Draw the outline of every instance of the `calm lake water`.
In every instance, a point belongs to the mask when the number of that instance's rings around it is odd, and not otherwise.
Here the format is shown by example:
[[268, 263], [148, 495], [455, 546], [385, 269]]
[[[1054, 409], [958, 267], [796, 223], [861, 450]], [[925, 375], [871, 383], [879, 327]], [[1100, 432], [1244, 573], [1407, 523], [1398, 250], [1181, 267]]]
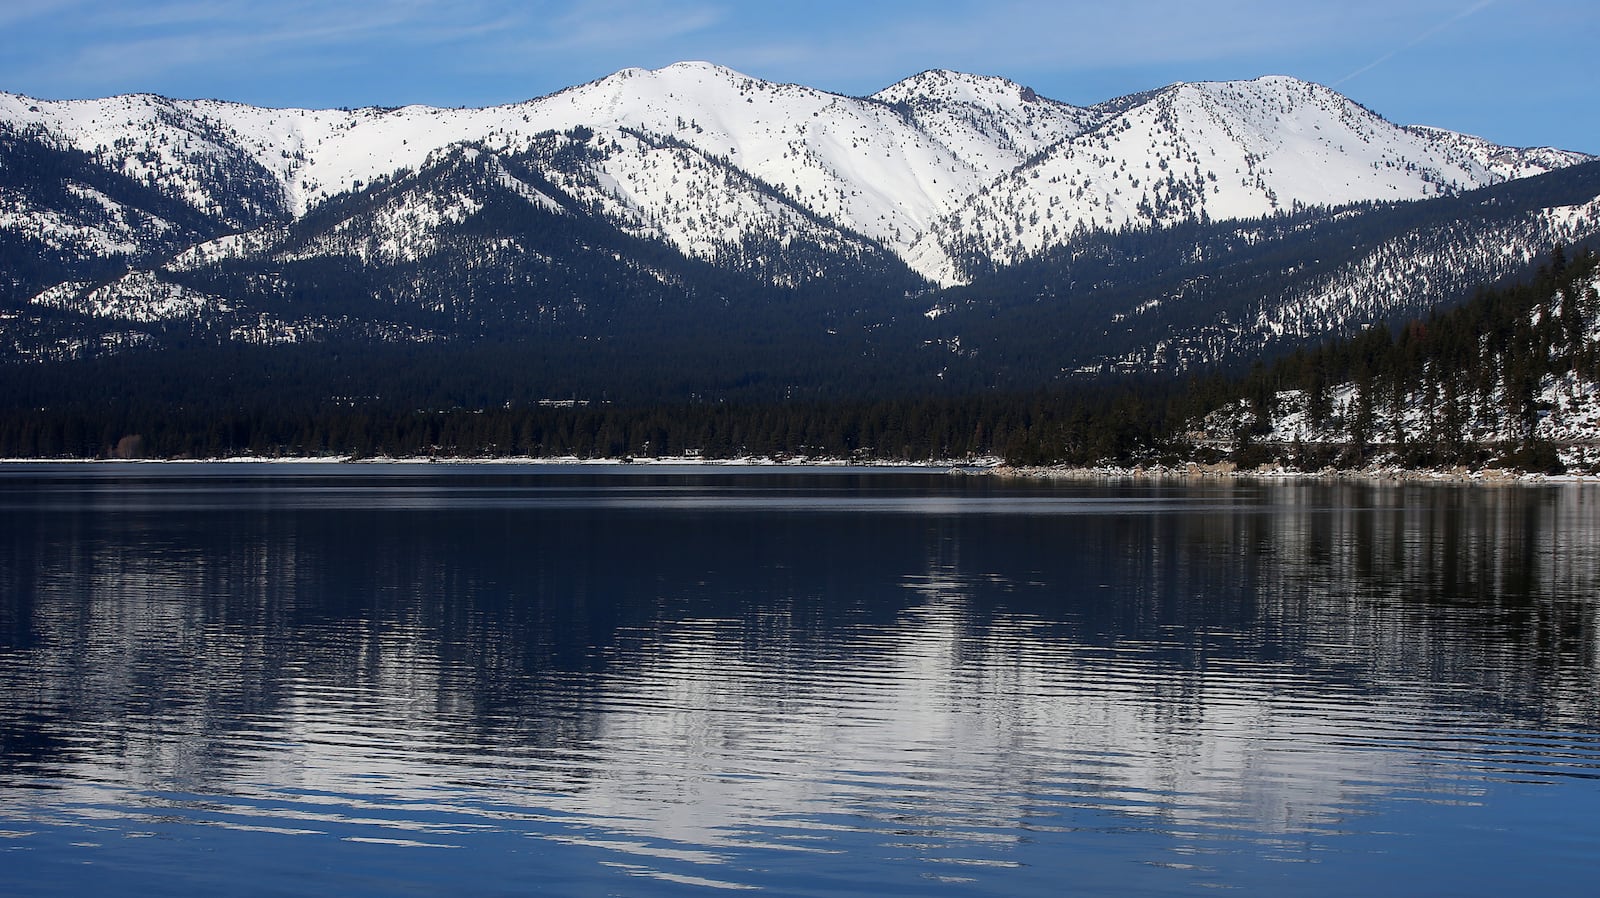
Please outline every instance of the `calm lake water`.
[[0, 877], [5, 895], [689, 895], [753, 889], [776, 895], [1168, 895], [1226, 890], [1263, 895], [1592, 893], [1600, 852], [1600, 488], [1300, 484], [1042, 484], [914, 472], [313, 465], [29, 466], [0, 466]]

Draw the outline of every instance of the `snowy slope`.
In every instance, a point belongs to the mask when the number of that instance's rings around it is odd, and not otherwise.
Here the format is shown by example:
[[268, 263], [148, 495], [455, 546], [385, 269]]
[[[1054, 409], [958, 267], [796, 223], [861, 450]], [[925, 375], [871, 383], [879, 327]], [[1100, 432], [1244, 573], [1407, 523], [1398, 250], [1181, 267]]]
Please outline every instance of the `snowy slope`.
[[1006, 174], [1043, 150], [1092, 128], [1106, 117], [1102, 113], [1042, 97], [1029, 88], [1003, 78], [971, 75], [941, 70], [930, 70], [908, 78], [873, 95], [874, 99], [902, 107], [919, 128], [935, 138], [961, 160], [991, 179]]
[[[313, 286], [335, 272], [344, 279], [332, 298], [359, 316], [386, 314], [368, 301], [391, 305], [401, 302], [452, 313], [477, 297], [488, 306], [502, 301], [551, 315], [568, 313], [585, 302], [550, 286], [552, 266], [572, 271], [574, 252], [608, 255], [604, 267], [633, 270], [656, 282], [678, 282], [682, 274], [657, 267], [648, 254], [635, 259], [632, 238], [667, 242], [689, 257], [702, 259], [782, 288], [851, 275], [842, 271], [904, 270], [876, 244], [824, 224], [761, 184], [683, 144], [620, 129], [543, 133], [515, 152], [460, 144], [437, 151], [417, 170], [369, 182], [364, 190], [324, 204], [291, 225], [271, 224], [197, 243], [150, 270], [137, 270], [106, 283], [85, 279], [66, 281], [32, 295], [31, 306], [143, 323], [205, 318], [275, 308], [301, 284], [287, 271], [312, 271]], [[261, 265], [272, 274], [231, 281], [230, 272], [247, 271]], [[317, 325], [320, 310], [299, 308], [308, 326]], [[715, 197], [715, 212], [686, 199]], [[210, 293], [183, 284], [211, 284]], [[483, 281], [472, 272], [494, 269]]]
[[209, 314], [224, 313], [232, 310], [222, 298], [205, 294], [162, 279], [155, 272], [137, 271], [102, 286], [68, 283], [46, 291], [34, 299], [35, 305], [66, 310], [96, 318], [111, 318], [144, 323], [179, 318], [196, 318]]
[[[419, 173], [402, 172], [376, 205], [362, 207], [359, 218], [340, 221], [314, 245], [297, 248], [295, 258], [337, 254], [388, 264], [425, 258], [441, 251], [437, 234], [460, 224], [484, 207], [487, 182], [521, 198], [531, 208], [554, 214], [598, 215], [632, 236], [665, 240], [690, 257], [760, 274], [781, 260], [751, 256], [766, 246], [775, 253], [804, 244], [844, 261], [883, 254], [875, 244], [826, 224], [758, 182], [684, 144], [613, 127], [579, 134], [546, 132], [526, 138], [514, 149], [489, 150], [474, 146], [447, 147], [424, 159]], [[279, 227], [272, 226], [212, 241], [174, 259], [174, 267], [191, 268], [208, 262], [266, 252], [279, 260], [287, 259], [275, 245], [286, 236]], [[481, 170], [450, 191], [411, 189], [416, 182], [436, 179], [441, 169], [468, 166]], [[765, 279], [785, 286], [823, 275], [824, 271], [800, 272], [775, 268]]]
[[1304, 288], [1265, 303], [1250, 324], [1263, 338], [1313, 338], [1347, 326], [1352, 319], [1374, 321], [1463, 295], [1474, 284], [1491, 283], [1521, 270], [1552, 246], [1566, 245], [1600, 236], [1600, 198], [1586, 204], [1558, 207], [1462, 234], [1449, 241], [1437, 233], [1414, 234], [1384, 244], [1351, 265]]
[[[1421, 316], [1432, 308], [1461, 300], [1478, 287], [1518, 274], [1551, 248], [1600, 238], [1600, 197], [1586, 203], [1554, 207], [1477, 223], [1473, 228], [1462, 227], [1459, 221], [1430, 225], [1381, 242], [1348, 263], [1315, 277], [1302, 279], [1286, 290], [1263, 297], [1257, 307], [1241, 318], [1219, 313], [1206, 323], [1167, 333], [1139, 350], [1099, 361], [1098, 368], [1125, 371], [1181, 371], [1207, 368], [1226, 359], [1267, 355], [1276, 347], [1291, 346], [1405, 316]], [[1154, 295], [1130, 317], [1183, 302], [1182, 295]]]
[[18, 132], [0, 122], [0, 305], [11, 305], [57, 283], [111, 276], [132, 266], [147, 264], [234, 227], [222, 218], [210, 216], [141, 182], [104, 168], [91, 157], [43, 138], [38, 130]]
[[[765, 242], [781, 249], [806, 242], [842, 258], [856, 259], [881, 252], [875, 244], [823, 221], [779, 192], [686, 143], [621, 129], [597, 130], [586, 143], [586, 163], [576, 167], [561, 167], [553, 159], [572, 138], [559, 134], [529, 148], [529, 154], [540, 162], [543, 175], [584, 207], [599, 212], [634, 236], [660, 238], [672, 244], [686, 255], [743, 270], [759, 269], [766, 260], [739, 258], [749, 245]], [[791, 273], [774, 278], [775, 282], [793, 284], [797, 278]]]
[[631, 70], [536, 101], [534, 116], [557, 126], [606, 121], [676, 138], [751, 175], [818, 216], [897, 250], [909, 245], [934, 217], [950, 211], [983, 182], [985, 176], [885, 103], [840, 96], [797, 85], [771, 84], [709, 63], [680, 63], [657, 71]]
[[223, 104], [176, 101], [152, 95], [130, 95], [103, 99], [48, 102], [0, 92], [0, 121], [18, 129], [42, 130], [50, 138], [88, 154], [109, 169], [135, 181], [156, 184], [200, 212], [243, 226], [284, 214], [283, 187], [272, 171], [260, 165], [237, 131], [198, 113], [202, 109]]
[[119, 204], [91, 186], [68, 182], [64, 189], [83, 203], [77, 209], [56, 204], [42, 205], [18, 191], [0, 187], [0, 233], [35, 242], [39, 248], [77, 258], [99, 258], [136, 255], [144, 246], [160, 239], [174, 228], [170, 222], [142, 211]]
[[1513, 148], [1497, 145], [1478, 137], [1426, 126], [1412, 125], [1404, 129], [1422, 137], [1459, 165], [1474, 166], [1487, 170], [1505, 180], [1532, 176], [1587, 161], [1591, 158], [1581, 153], [1546, 147], [1530, 148]]

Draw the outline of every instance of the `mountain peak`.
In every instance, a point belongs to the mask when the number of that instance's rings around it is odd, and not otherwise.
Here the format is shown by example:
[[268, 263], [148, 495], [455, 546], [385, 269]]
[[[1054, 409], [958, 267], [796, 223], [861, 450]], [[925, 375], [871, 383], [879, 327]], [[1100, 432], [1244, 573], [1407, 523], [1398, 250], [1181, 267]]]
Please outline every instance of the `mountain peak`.
[[1249, 79], [1187, 82], [1177, 82], [1157, 92], [1204, 95], [1233, 104], [1252, 101], [1274, 103], [1285, 106], [1307, 103], [1314, 103], [1325, 106], [1339, 105], [1371, 112], [1360, 104], [1331, 87], [1315, 82], [1284, 75], [1267, 75]]
[[930, 69], [902, 80], [874, 94], [871, 98], [890, 103], [951, 102], [988, 106], [1027, 103], [1058, 103], [1037, 94], [1033, 89], [999, 76], [977, 75], [942, 69]]
[[772, 87], [784, 86], [755, 77], [716, 63], [698, 60], [684, 60], [653, 69], [634, 67], [625, 68], [585, 85], [598, 87], [619, 88], [623, 85], [645, 83], [669, 90], [687, 86], [714, 83], [739, 85], [747, 88], [755, 86]]
[[979, 183], [986, 183], [1013, 169], [1044, 149], [1079, 134], [1099, 123], [1099, 116], [1077, 107], [1040, 96], [1032, 89], [1004, 78], [932, 69], [903, 80], [868, 98], [896, 106], [920, 129], [969, 166]]
[[680, 74], [714, 74], [727, 77], [750, 77], [726, 66], [703, 60], [682, 60], [654, 70], [654, 74], [665, 74], [669, 73]]

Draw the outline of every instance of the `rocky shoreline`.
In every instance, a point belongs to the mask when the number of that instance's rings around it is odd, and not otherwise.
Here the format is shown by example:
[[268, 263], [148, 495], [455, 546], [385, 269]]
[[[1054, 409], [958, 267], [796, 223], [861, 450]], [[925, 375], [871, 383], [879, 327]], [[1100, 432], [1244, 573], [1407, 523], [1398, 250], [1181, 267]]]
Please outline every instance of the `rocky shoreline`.
[[1241, 470], [1226, 462], [1217, 464], [1188, 463], [1180, 466], [1015, 466], [1003, 464], [984, 468], [976, 472], [991, 476], [1037, 479], [1094, 481], [1101, 480], [1178, 480], [1239, 479], [1327, 481], [1468, 483], [1487, 484], [1600, 483], [1600, 476], [1589, 474], [1549, 474], [1500, 468], [1413, 469], [1383, 466], [1343, 469], [1329, 467], [1315, 471], [1274, 468]]

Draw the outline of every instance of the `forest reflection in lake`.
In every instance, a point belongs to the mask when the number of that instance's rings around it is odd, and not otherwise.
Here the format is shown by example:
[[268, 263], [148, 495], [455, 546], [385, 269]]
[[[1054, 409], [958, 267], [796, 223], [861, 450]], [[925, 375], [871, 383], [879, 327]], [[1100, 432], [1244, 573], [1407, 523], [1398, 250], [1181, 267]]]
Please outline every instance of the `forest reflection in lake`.
[[451, 894], [680, 894], [716, 888], [803, 894], [1173, 894], [1219, 885], [1261, 892], [1495, 894], [1517, 888], [1534, 867], [1546, 887], [1583, 887], [1600, 855], [1599, 488], [1245, 482], [1057, 484], [918, 472], [352, 466], [8, 466], [0, 483], [0, 856], [18, 893]]

